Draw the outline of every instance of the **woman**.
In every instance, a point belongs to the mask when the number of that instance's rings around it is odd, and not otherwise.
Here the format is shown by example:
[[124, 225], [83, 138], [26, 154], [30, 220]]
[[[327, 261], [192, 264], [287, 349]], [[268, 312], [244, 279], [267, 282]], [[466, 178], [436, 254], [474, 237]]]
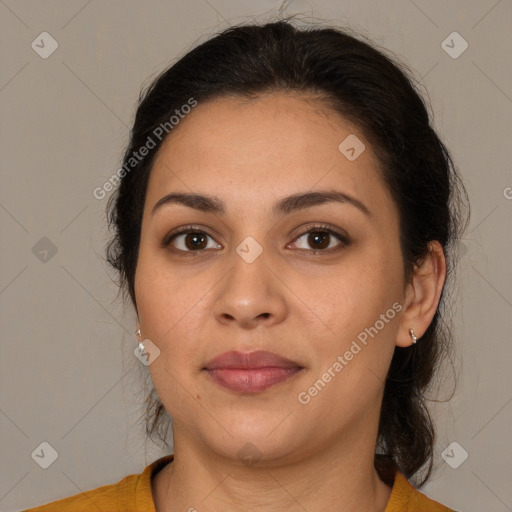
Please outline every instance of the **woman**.
[[141, 360], [147, 365], [156, 391], [148, 397], [147, 433], [164, 441], [170, 415], [173, 427], [174, 453], [149, 464], [140, 475], [31, 510], [230, 511], [449, 511], [412, 487], [425, 483], [432, 470], [434, 428], [424, 404], [424, 393], [450, 346], [450, 334], [443, 329], [441, 313], [454, 245], [461, 233], [464, 190], [447, 150], [431, 127], [426, 107], [405, 72], [374, 47], [339, 30], [330, 28], [299, 29], [285, 21], [270, 24], [232, 27], [189, 52], [154, 81], [141, 99], [119, 177], [121, 182], [109, 205], [110, 221], [116, 231], [107, 253], [135, 307]]

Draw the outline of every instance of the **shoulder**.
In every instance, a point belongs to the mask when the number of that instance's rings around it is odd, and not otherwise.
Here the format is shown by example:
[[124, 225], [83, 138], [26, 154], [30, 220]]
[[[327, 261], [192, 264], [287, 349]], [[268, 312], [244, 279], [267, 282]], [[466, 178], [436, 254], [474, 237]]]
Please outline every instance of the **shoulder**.
[[169, 455], [155, 461], [144, 469], [142, 473], [128, 475], [120, 481], [114, 484], [102, 486], [92, 490], [84, 492], [37, 507], [23, 510], [22, 512], [60, 512], [64, 510], [68, 512], [88, 512], [92, 510], [113, 511], [119, 512], [124, 511], [151, 512], [155, 511], [151, 489], [151, 477], [172, 460], [173, 456]]
[[455, 511], [435, 501], [430, 499], [424, 494], [413, 487], [404, 476], [404, 475], [397, 470], [395, 477], [391, 495], [386, 508], [384, 512], [416, 512], [421, 510], [423, 512], [455, 512]]

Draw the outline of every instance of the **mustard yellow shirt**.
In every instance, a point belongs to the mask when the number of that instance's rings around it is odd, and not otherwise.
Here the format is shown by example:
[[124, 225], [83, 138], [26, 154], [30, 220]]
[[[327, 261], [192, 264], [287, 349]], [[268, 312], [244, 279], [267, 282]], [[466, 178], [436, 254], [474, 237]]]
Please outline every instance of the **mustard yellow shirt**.
[[[146, 467], [142, 473], [129, 475], [117, 483], [104, 486], [44, 505], [38, 507], [27, 509], [21, 512], [89, 512], [98, 510], [102, 512], [156, 512], [153, 500], [151, 486], [151, 480], [154, 475], [167, 464], [173, 460], [173, 454], [158, 459]], [[456, 512], [428, 498], [412, 486], [400, 472], [396, 472], [391, 494], [385, 512]]]

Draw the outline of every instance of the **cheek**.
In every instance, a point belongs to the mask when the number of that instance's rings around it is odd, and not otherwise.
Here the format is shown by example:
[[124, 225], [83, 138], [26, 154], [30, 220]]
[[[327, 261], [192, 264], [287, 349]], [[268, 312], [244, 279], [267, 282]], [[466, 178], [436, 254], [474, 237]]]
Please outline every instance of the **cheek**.
[[308, 304], [317, 316], [326, 333], [346, 338], [355, 335], [362, 329], [374, 324], [380, 314], [384, 314], [395, 302], [401, 298], [401, 266], [395, 255], [391, 257], [383, 251], [369, 247], [365, 253], [358, 253], [336, 268], [331, 269], [328, 275], [313, 277], [298, 277], [294, 290], [298, 296], [306, 298], [304, 302]]
[[314, 309], [321, 321], [316, 320], [317, 327], [327, 334], [317, 337], [309, 322], [305, 324], [312, 337], [319, 363], [314, 372], [317, 377], [332, 368], [340, 355], [343, 359], [341, 373], [335, 373], [342, 378], [333, 379], [332, 392], [348, 397], [357, 390], [357, 395], [378, 393], [387, 372], [394, 349], [398, 325], [398, 319], [401, 308], [401, 261], [399, 255], [381, 245], [381, 247], [374, 246], [362, 253], [332, 274], [331, 279], [323, 281], [321, 286], [313, 288], [304, 281], [304, 293], [309, 289], [308, 303], [315, 305]]
[[199, 285], [198, 280], [192, 280], [175, 271], [171, 271], [167, 265], [157, 264], [157, 255], [142, 252], [139, 259], [136, 277], [136, 295], [139, 315], [144, 337], [149, 339], [160, 349], [160, 354], [148, 367], [152, 382], [159, 397], [166, 410], [174, 420], [185, 422], [189, 429], [197, 430], [197, 417], [204, 413], [200, 393], [193, 392], [192, 369], [199, 362], [198, 357], [197, 334], [201, 316], [204, 312], [205, 303], [199, 299], [206, 293]]
[[179, 277], [166, 270], [166, 266], [160, 262], [160, 258], [156, 256], [149, 250], [141, 248], [135, 278], [135, 292], [139, 317], [144, 336], [149, 337], [156, 342], [167, 336], [181, 317], [186, 313], [188, 301], [187, 288], [180, 281]]
[[166, 258], [157, 253], [143, 249], [140, 253], [135, 281], [135, 288], [138, 311], [143, 336], [157, 345], [161, 352], [160, 362], [165, 361], [166, 366], [173, 371], [181, 372], [185, 366], [190, 366], [191, 361], [195, 362], [198, 356], [198, 340], [201, 340], [202, 328], [209, 313], [211, 317], [210, 291], [216, 282], [208, 272], [192, 272], [171, 266]]

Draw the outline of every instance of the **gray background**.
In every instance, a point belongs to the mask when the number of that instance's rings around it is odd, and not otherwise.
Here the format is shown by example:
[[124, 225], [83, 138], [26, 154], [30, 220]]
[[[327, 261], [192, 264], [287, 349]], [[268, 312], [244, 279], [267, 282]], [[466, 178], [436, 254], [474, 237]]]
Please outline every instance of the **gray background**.
[[[2, 65], [0, 82], [2, 183], [0, 201], [2, 243], [0, 281], [2, 340], [0, 391], [0, 510], [14, 511], [115, 482], [135, 472], [165, 453], [146, 440], [137, 422], [145, 367], [132, 355], [135, 345], [133, 312], [124, 310], [103, 255], [106, 239], [105, 200], [96, 200], [91, 192], [118, 170], [141, 85], [212, 33], [237, 22], [269, 18], [282, 4], [277, 1], [192, 0], [188, 1], [38, 1], [0, 0]], [[399, 55], [413, 70], [428, 91], [438, 129], [462, 173], [472, 202], [472, 218], [463, 242], [456, 303], [454, 309], [460, 377], [457, 393], [449, 403], [434, 407], [439, 423], [435, 476], [422, 491], [459, 511], [512, 511], [511, 458], [512, 391], [510, 371], [512, 318], [511, 229], [512, 198], [511, 147], [512, 88], [510, 68], [512, 4], [509, 0], [462, 1], [418, 0], [372, 1], [289, 1], [285, 13], [302, 12], [355, 30]], [[456, 470], [445, 463], [440, 453], [454, 440], [470, 455]], [[42, 469], [30, 455], [45, 440], [59, 453], [49, 469]], [[58, 42], [58, 49], [44, 60], [30, 45], [45, 30]], [[455, 59], [442, 48], [443, 41], [456, 30], [470, 46]], [[454, 458], [461, 458], [462, 450], [456, 446]], [[460, 50], [460, 41], [449, 44]]]

